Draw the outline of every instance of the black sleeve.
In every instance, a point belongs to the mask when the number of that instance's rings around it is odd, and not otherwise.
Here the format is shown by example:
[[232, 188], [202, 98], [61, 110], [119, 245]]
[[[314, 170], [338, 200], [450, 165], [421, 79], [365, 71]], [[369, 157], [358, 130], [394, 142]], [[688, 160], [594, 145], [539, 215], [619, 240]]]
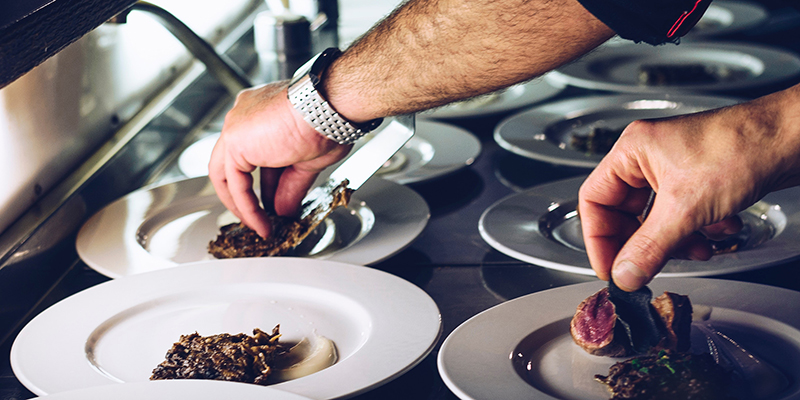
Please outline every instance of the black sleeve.
[[695, 25], [710, 4], [712, 0], [578, 0], [586, 9], [620, 36], [625, 39], [657, 45], [669, 42], [675, 42]]

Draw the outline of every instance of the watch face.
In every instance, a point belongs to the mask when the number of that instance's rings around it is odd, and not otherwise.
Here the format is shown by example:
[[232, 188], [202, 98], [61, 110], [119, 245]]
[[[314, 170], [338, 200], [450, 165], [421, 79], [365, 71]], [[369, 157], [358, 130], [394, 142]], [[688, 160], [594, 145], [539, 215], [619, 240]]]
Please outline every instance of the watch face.
[[309, 62], [311, 65], [308, 71], [308, 74], [312, 81], [315, 87], [319, 84], [322, 75], [332, 62], [338, 58], [343, 53], [337, 48], [328, 48], [313, 58]]
[[308, 75], [312, 83], [315, 87], [320, 83], [322, 74], [332, 62], [342, 54], [338, 48], [328, 48], [312, 58], [303, 65], [295, 72], [289, 86], [293, 85], [299, 81], [303, 76]]

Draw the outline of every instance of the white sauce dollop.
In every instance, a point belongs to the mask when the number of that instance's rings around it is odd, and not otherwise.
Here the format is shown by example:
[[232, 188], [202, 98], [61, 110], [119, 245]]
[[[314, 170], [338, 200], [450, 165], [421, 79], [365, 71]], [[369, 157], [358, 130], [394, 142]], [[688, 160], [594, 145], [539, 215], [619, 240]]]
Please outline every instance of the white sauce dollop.
[[338, 353], [335, 344], [330, 339], [316, 334], [313, 339], [304, 338], [298, 343], [292, 347], [287, 355], [277, 360], [272, 373], [271, 378], [279, 382], [300, 378], [322, 370], [334, 364], [338, 359]]

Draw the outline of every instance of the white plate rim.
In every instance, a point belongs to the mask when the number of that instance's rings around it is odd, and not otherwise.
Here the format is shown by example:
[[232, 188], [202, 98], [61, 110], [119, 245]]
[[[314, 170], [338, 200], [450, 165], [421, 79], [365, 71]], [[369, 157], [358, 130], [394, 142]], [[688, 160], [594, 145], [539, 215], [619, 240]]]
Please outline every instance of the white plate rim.
[[[493, 138], [501, 147], [513, 153], [524, 157], [557, 165], [590, 169], [596, 167], [606, 154], [585, 155], [570, 149], [562, 149], [549, 140], [526, 140], [527, 147], [517, 144], [524, 137], [532, 138], [536, 135], [543, 135], [550, 124], [564, 121], [569, 119], [568, 115], [579, 115], [583, 112], [605, 104], [618, 105], [641, 101], [669, 101], [679, 103], [686, 103], [690, 106], [716, 108], [740, 103], [745, 100], [732, 97], [679, 94], [619, 94], [615, 95], [605, 95], [576, 97], [545, 104], [518, 112], [501, 120], [494, 129]], [[528, 130], [523, 133], [510, 131], [509, 126], [517, 121], [523, 121]]]
[[[509, 400], [523, 398], [534, 400], [559, 400], [526, 383], [514, 370], [509, 357], [517, 345], [529, 334], [549, 324], [572, 316], [579, 302], [608, 284], [600, 280], [555, 288], [519, 297], [505, 302], [477, 314], [460, 325], [444, 340], [437, 357], [437, 365], [440, 375], [448, 388], [462, 400]], [[800, 293], [791, 290], [765, 285], [745, 282], [703, 278], [656, 278], [649, 286], [654, 293], [669, 291], [689, 296], [693, 303], [748, 312], [776, 320], [795, 329], [800, 329]], [[476, 368], [459, 361], [458, 356], [466, 356], [482, 360], [480, 373], [476, 373]], [[491, 337], [479, 344], [473, 343], [474, 336]], [[747, 296], [749, 301], [742, 301], [742, 296]], [[483, 395], [491, 392], [491, 397]], [[796, 340], [800, 344], [800, 336]]]
[[[664, 277], [700, 277], [741, 272], [764, 268], [797, 259], [800, 255], [800, 249], [790, 235], [795, 234], [800, 238], [800, 212], [795, 208], [800, 208], [800, 204], [797, 200], [800, 196], [800, 186], [771, 193], [764, 197], [765, 202], [779, 205], [786, 210], [787, 226], [781, 234], [757, 247], [746, 251], [717, 255], [708, 261], [670, 260], [657, 276]], [[526, 199], [525, 204], [532, 202], [534, 197], [544, 205], [544, 209], [529, 208], [526, 213], [534, 217], [537, 222], [540, 215], [547, 212], [546, 207], [552, 203], [563, 203], [576, 200], [579, 187], [587, 176], [580, 176], [572, 178], [546, 183], [506, 197], [496, 202], [484, 211], [479, 220], [479, 234], [494, 249], [515, 259], [546, 268], [583, 275], [595, 275], [584, 252], [572, 249], [546, 238], [537, 231], [527, 239], [535, 241], [529, 248], [549, 250], [556, 250], [568, 260], [555, 261], [550, 258], [537, 254], [526, 253], [494, 237], [487, 225], [487, 221], [498, 208], [510, 201]]]
[[[590, 53], [573, 63], [564, 66], [549, 73], [550, 79], [563, 84], [589, 89], [631, 93], [672, 93], [705, 92], [724, 92], [756, 88], [784, 81], [800, 74], [800, 56], [792, 52], [772, 46], [735, 42], [699, 41], [688, 41], [678, 46], [654, 46], [631, 44], [626, 44], [611, 46], [601, 46], [597, 51]], [[644, 86], [617, 82], [597, 77], [589, 71], [588, 66], [594, 62], [605, 58], [622, 56], [641, 58], [649, 54], [670, 55], [679, 58], [692, 52], [698, 53], [715, 52], [743, 53], [759, 59], [764, 63], [765, 72], [753, 79], [734, 82], [728, 82], [674, 86]]]
[[[454, 125], [438, 121], [421, 119], [416, 121], [416, 130], [409, 142], [398, 152], [413, 151], [408, 149], [409, 145], [416, 141], [432, 145], [434, 152], [432, 158], [423, 164], [411, 169], [406, 167], [394, 172], [383, 173], [379, 170], [375, 176], [401, 184], [409, 184], [422, 182], [442, 177], [455, 172], [472, 164], [481, 152], [482, 146], [478, 138], [465, 129]], [[198, 164], [197, 160], [207, 160], [210, 156], [211, 150], [219, 137], [220, 133], [213, 133], [190, 145], [182, 152], [178, 159], [178, 168], [187, 178], [192, 178], [207, 175], [207, 164]], [[364, 144], [362, 139], [356, 143], [351, 153]]]
[[[79, 231], [76, 240], [76, 248], [79, 256], [87, 265], [106, 276], [116, 278], [130, 274], [177, 266], [175, 262], [154, 256], [142, 247], [135, 237], [140, 226], [153, 216], [170, 209], [172, 202], [216, 195], [207, 176], [202, 176], [143, 188], [130, 193], [104, 207], [87, 220]], [[426, 226], [430, 215], [429, 207], [423, 198], [413, 190], [393, 182], [373, 177], [354, 193], [351, 202], [366, 202], [376, 217], [372, 230], [359, 241], [323, 258], [329, 260], [361, 265], [370, 265], [382, 261], [403, 250], [415, 240]], [[117, 221], [114, 213], [124, 214], [131, 207], [139, 209], [146, 208], [145, 212], [132, 219]], [[391, 194], [390, 198], [403, 200], [396, 208], [370, 199]], [[401, 211], [404, 218], [385, 218]], [[173, 196], [169, 203], [157, 203], [165, 197]], [[209, 233], [209, 241], [216, 237], [217, 232]], [[105, 238], [101, 243], [98, 238]], [[113, 247], [104, 246], [110, 243]], [[117, 226], [109, 226], [110, 222]]]
[[447, 106], [432, 109], [417, 114], [418, 119], [458, 119], [462, 118], [486, 116], [513, 110], [547, 100], [560, 94], [568, 85], [559, 79], [552, 79], [548, 73], [527, 82], [511, 86], [503, 92], [497, 100], [482, 106], [473, 108], [462, 108]]
[[[69, 297], [43, 311], [24, 327], [14, 341], [11, 351], [11, 364], [16, 377], [30, 390], [39, 395], [114, 382], [96, 371], [85, 358], [84, 348], [86, 340], [99, 325], [125, 310], [172, 293], [180, 293], [192, 289], [211, 289], [238, 283], [277, 283], [325, 290], [348, 297], [366, 310], [372, 319], [370, 337], [354, 354], [326, 369], [305, 377], [269, 386], [276, 389], [315, 399], [327, 399], [351, 397], [383, 384], [403, 374], [421, 362], [432, 350], [438, 341], [442, 331], [441, 316], [436, 304], [430, 296], [417, 286], [397, 276], [367, 267], [329, 261], [287, 257], [277, 258], [214, 260], [186, 264], [179, 267], [124, 277], [97, 285]], [[81, 376], [69, 381], [74, 387], [47, 388], [47, 382], [35, 382], [30, 372], [45, 370], [51, 359], [38, 357], [44, 347], [49, 347], [47, 354], [54, 356], [61, 351], [84, 355], [81, 360], [68, 358], [59, 360], [64, 371], [79, 372]], [[43, 346], [41, 337], [54, 329], [61, 330], [62, 335]], [[73, 317], [76, 321], [65, 331], [62, 324]], [[176, 288], [175, 281], [181, 281], [183, 286]], [[308, 282], [307, 276], [314, 276], [313, 282]]]
[[747, 1], [731, 0], [718, 0], [710, 5], [709, 8], [714, 7], [730, 12], [733, 18], [731, 24], [723, 27], [701, 31], [693, 32], [691, 29], [685, 38], [690, 39], [695, 37], [702, 38], [716, 37], [743, 31], [761, 24], [768, 19], [768, 14], [766, 9], [759, 4]]
[[[409, 184], [420, 183], [440, 178], [456, 172], [473, 164], [482, 151], [481, 141], [471, 133], [465, 129], [454, 125], [438, 121], [428, 120], [417, 120], [416, 125], [416, 132], [409, 142], [418, 140], [431, 146], [434, 151], [432, 158], [414, 169], [402, 168], [398, 171], [384, 174], [379, 173], [375, 174], [381, 178], [401, 184]], [[401, 152], [410, 150], [400, 149]]]
[[105, 400], [109, 399], [126, 400], [137, 400], [141, 399], [156, 400], [170, 400], [178, 398], [235, 398], [239, 400], [262, 400], [266, 398], [273, 400], [311, 400], [306, 397], [268, 387], [223, 381], [207, 380], [164, 380], [158, 381], [113, 384], [57, 393], [34, 398], [44, 400]]

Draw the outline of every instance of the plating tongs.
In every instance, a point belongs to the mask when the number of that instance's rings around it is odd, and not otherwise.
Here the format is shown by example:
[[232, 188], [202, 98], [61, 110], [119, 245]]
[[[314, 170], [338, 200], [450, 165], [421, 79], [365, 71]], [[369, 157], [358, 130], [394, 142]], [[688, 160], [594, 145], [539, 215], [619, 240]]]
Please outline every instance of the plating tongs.
[[311, 190], [303, 199], [300, 214], [300, 223], [305, 231], [301, 235], [300, 241], [307, 235], [331, 213], [343, 191], [354, 191], [361, 187], [384, 164], [415, 134], [415, 118], [413, 113], [394, 117], [386, 122], [386, 126], [375, 134], [371, 139], [351, 155], [338, 167], [333, 171], [325, 182]]

